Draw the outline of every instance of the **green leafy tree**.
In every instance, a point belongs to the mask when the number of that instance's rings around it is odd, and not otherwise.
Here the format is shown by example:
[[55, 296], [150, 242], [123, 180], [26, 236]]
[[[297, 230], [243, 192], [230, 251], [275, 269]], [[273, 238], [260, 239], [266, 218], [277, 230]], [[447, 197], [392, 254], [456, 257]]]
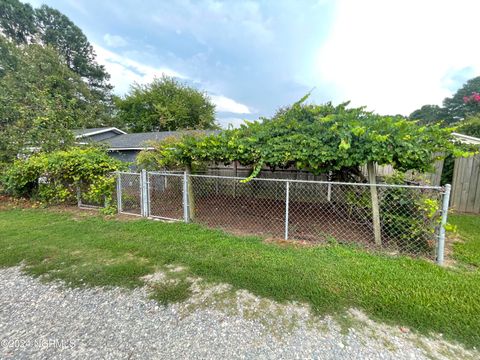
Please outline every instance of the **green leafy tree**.
[[409, 115], [409, 119], [413, 120], [417, 120], [421, 124], [428, 124], [435, 123], [440, 121], [444, 119], [445, 114], [444, 110], [438, 105], [423, 105], [420, 109], [416, 110]]
[[61, 61], [61, 57], [53, 48], [33, 44], [18, 48], [11, 48], [11, 54], [16, 60], [0, 79], [0, 162], [10, 161], [20, 153], [31, 150], [40, 150], [51, 151], [69, 146], [73, 141], [73, 136], [69, 130], [73, 128], [99, 125], [104, 121], [108, 121], [109, 115], [104, 103], [99, 100], [82, 78], [73, 72]]
[[57, 10], [45, 5], [35, 9], [28, 4], [24, 4], [17, 0], [0, 0], [0, 12], [2, 16], [0, 22], [0, 30], [6, 37], [18, 45], [37, 43], [46, 46], [53, 46], [63, 58], [69, 68], [88, 82], [92, 89], [105, 101], [111, 101], [110, 96], [111, 87], [108, 83], [109, 75], [102, 66], [96, 62], [93, 48], [80, 28], [75, 25], [69, 18]]
[[0, 78], [10, 71], [14, 71], [18, 61], [18, 52], [15, 46], [11, 43], [4, 37], [0, 35]]
[[116, 104], [118, 108], [118, 117], [128, 130], [135, 132], [142, 132], [187, 129], [212, 129], [217, 128], [215, 121], [215, 106], [205, 93], [180, 82], [171, 77], [163, 76], [146, 85], [137, 84], [133, 85], [129, 93], [123, 98], [117, 99]]
[[35, 14], [34, 10], [30, 4], [24, 4], [17, 0], [0, 0], [0, 28], [5, 36], [17, 43], [27, 43], [32, 42], [37, 31], [35, 21]]
[[452, 97], [448, 97], [443, 100], [443, 107], [436, 105], [425, 105], [411, 113], [409, 117], [412, 120], [418, 120], [420, 124], [428, 124], [442, 121], [447, 126], [463, 120], [470, 116], [480, 113], [480, 94], [480, 77], [476, 77], [469, 80], [459, 89], [455, 93]]
[[477, 116], [473, 116], [468, 118], [464, 121], [460, 122], [457, 131], [460, 133], [471, 136], [478, 137], [480, 138], [480, 114], [475, 115]]
[[451, 124], [462, 120], [470, 116], [480, 112], [480, 107], [477, 101], [467, 101], [465, 100], [475, 93], [480, 93], [480, 76], [469, 80], [451, 97], [444, 99], [443, 104], [446, 116], [445, 119], [447, 123]]
[[110, 85], [106, 83], [109, 77], [103, 66], [96, 63], [95, 58], [95, 54], [92, 46], [80, 28], [75, 25], [69, 18], [57, 10], [42, 4], [42, 6], [35, 10], [36, 25], [40, 40], [44, 44], [54, 47], [64, 58], [68, 67], [73, 71], [82, 77], [86, 78], [93, 87], [101, 89], [110, 89]]

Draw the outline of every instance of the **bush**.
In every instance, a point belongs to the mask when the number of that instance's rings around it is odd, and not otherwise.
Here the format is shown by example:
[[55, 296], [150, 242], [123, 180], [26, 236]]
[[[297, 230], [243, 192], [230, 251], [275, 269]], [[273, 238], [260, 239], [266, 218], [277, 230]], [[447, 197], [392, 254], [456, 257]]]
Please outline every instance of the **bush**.
[[[387, 247], [392, 245], [402, 252], [417, 254], [422, 253], [431, 253], [435, 244], [435, 230], [438, 225], [440, 205], [438, 198], [432, 198], [432, 191], [400, 187], [385, 187], [379, 186], [380, 210], [382, 239]], [[346, 201], [348, 214], [357, 220], [372, 219], [372, 207], [370, 191], [366, 189], [352, 190], [347, 193]], [[385, 179], [388, 184], [406, 185], [405, 174], [399, 173]]]
[[103, 198], [111, 199], [115, 186], [115, 179], [109, 175], [115, 171], [123, 169], [126, 165], [118, 160], [112, 158], [103, 150], [96, 148], [82, 148], [74, 147], [69, 149], [50, 153], [39, 153], [24, 159], [18, 159], [8, 168], [2, 179], [4, 190], [7, 194], [17, 197], [25, 197], [37, 199], [47, 204], [71, 202], [75, 201], [78, 186], [85, 190], [84, 196], [90, 201], [97, 202], [103, 202]]
[[[384, 188], [380, 209], [382, 225], [382, 232], [390, 239], [395, 242], [398, 247], [402, 251], [416, 253], [429, 253], [433, 250], [435, 243], [435, 230], [439, 220], [440, 208], [440, 204], [438, 199], [432, 197], [432, 192], [428, 190], [417, 190], [413, 193], [413, 189], [398, 187]], [[387, 182], [393, 184], [405, 184], [405, 180], [403, 175], [396, 175], [387, 179]]]

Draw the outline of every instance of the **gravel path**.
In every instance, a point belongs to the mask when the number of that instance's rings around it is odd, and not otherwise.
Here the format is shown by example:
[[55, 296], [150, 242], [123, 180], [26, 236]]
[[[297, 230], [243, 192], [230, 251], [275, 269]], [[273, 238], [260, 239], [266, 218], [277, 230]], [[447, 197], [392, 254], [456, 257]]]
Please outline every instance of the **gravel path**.
[[258, 298], [244, 291], [233, 292], [228, 285], [220, 285], [208, 288], [197, 286], [193, 279], [194, 295], [186, 302], [165, 307], [148, 298], [146, 288], [129, 291], [116, 288], [68, 289], [58, 283], [42, 283], [37, 279], [23, 275], [19, 267], [0, 269], [0, 358], [59, 359], [143, 359], [154, 358], [167, 359], [188, 358], [239, 359], [250, 358], [273, 359], [424, 359], [428, 356], [438, 358], [474, 357], [457, 346], [450, 345], [440, 340], [430, 340], [416, 336], [407, 330], [375, 324], [359, 312], [351, 311], [356, 326], [344, 331], [331, 317], [315, 318], [306, 307], [294, 304], [283, 305], [264, 299]]

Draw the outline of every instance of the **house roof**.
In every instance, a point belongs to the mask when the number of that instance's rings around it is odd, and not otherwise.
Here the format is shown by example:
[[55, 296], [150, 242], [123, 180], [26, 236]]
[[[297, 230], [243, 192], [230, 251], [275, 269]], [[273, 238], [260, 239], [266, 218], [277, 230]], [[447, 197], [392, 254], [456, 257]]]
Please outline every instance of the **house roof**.
[[462, 142], [468, 144], [480, 145], [480, 138], [475, 137], [458, 133], [452, 133], [453, 137], [454, 136]]
[[156, 132], [138, 133], [124, 134], [120, 135], [104, 140], [103, 143], [107, 145], [108, 149], [112, 151], [129, 150], [138, 150], [151, 149], [151, 147], [147, 144], [152, 141], [161, 141], [168, 137], [173, 136], [180, 136], [187, 133], [203, 133], [210, 134], [217, 133], [220, 131], [204, 130], [206, 131], [196, 130], [189, 131], [174, 131]]
[[102, 128], [94, 128], [80, 129], [76, 129], [72, 130], [73, 133], [77, 139], [80, 138], [88, 137], [94, 135], [112, 131], [113, 132], [119, 135], [127, 133], [115, 127], [104, 127]]

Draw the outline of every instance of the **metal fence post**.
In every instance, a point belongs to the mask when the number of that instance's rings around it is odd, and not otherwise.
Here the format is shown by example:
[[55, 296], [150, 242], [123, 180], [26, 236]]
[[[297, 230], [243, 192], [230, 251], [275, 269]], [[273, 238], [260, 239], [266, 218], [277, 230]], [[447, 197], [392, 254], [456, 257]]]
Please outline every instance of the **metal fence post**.
[[76, 188], [77, 204], [80, 209], [82, 207], [81, 194], [81, 188], [79, 183], [77, 183]]
[[440, 229], [439, 237], [438, 241], [437, 262], [439, 265], [443, 265], [444, 261], [445, 243], [445, 226], [447, 222], [448, 211], [450, 196], [451, 189], [451, 185], [447, 184], [445, 187], [445, 191], [443, 196], [442, 213]]
[[188, 178], [187, 173], [185, 170], [183, 177], [183, 201], [184, 219], [185, 223], [188, 223], [190, 219], [189, 218], [189, 213], [188, 194]]
[[123, 211], [122, 206], [122, 190], [121, 177], [121, 173], [119, 172], [117, 172], [117, 209], [118, 213], [121, 213]]
[[148, 218], [151, 214], [151, 188], [150, 179], [148, 171], [147, 171], [145, 176], [146, 182], [146, 195], [147, 199], [146, 204], [147, 214]]
[[285, 208], [285, 240], [288, 240], [289, 230], [289, 184], [290, 184], [287, 180], [286, 185], [286, 189]]
[[328, 180], [329, 182], [327, 186], [327, 201], [330, 202], [331, 202], [332, 186], [331, 180], [332, 174], [331, 170], [328, 174]]
[[147, 190], [148, 184], [147, 173], [145, 169], [142, 169], [141, 172], [140, 184], [141, 194], [141, 213], [143, 217], [147, 217], [149, 216], [148, 211], [148, 194]]

